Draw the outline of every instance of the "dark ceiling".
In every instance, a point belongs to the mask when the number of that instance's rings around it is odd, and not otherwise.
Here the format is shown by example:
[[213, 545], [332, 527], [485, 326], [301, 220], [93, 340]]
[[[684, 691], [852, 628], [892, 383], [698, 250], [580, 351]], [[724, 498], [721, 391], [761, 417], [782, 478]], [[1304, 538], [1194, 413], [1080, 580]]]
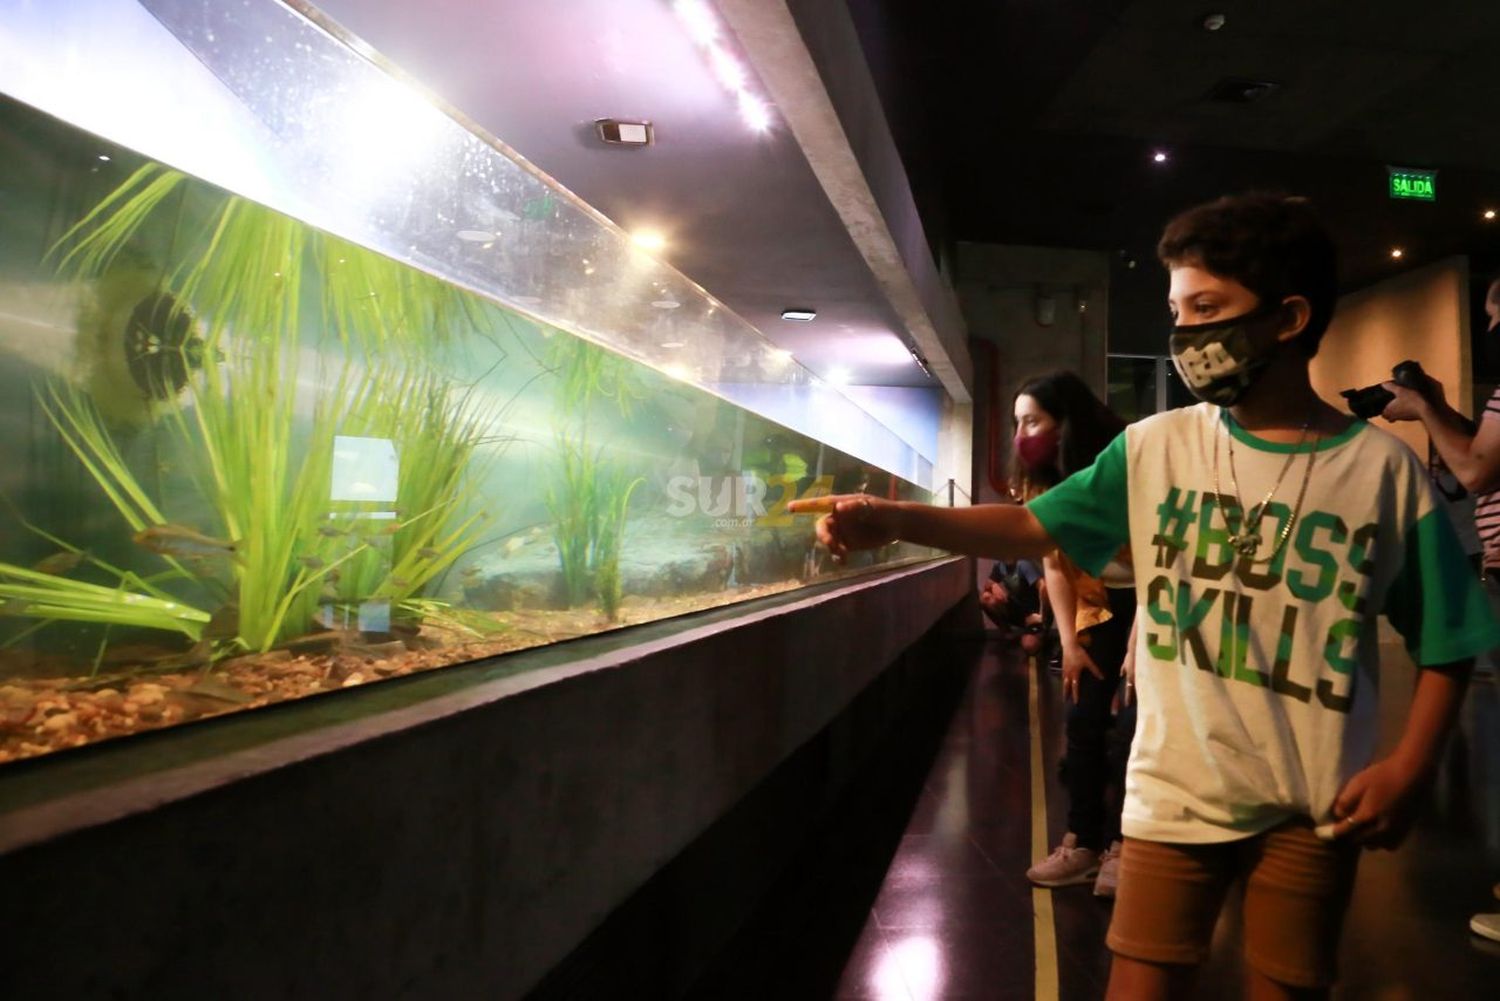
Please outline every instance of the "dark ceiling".
[[[1481, 269], [1500, 263], [1500, 219], [1486, 223], [1481, 212], [1500, 203], [1500, 2], [1465, 0], [1233, 0], [953, 0], [940, 8], [921, 0], [848, 0], [936, 250], [963, 241], [1050, 245], [1117, 251], [1111, 338], [1131, 346], [1133, 328], [1148, 322], [1157, 338], [1165, 280], [1151, 253], [1161, 225], [1177, 210], [1224, 193], [1258, 187], [1311, 196], [1339, 241], [1346, 290], [1451, 254], [1469, 254]], [[1436, 204], [1391, 201], [1387, 193], [1387, 164], [1438, 169]], [[1214, 100], [1209, 92], [1230, 77], [1275, 83], [1276, 90], [1248, 104]], [[1210, 12], [1225, 16], [1218, 32], [1202, 26]], [[1158, 148], [1170, 154], [1165, 165], [1151, 160]]]

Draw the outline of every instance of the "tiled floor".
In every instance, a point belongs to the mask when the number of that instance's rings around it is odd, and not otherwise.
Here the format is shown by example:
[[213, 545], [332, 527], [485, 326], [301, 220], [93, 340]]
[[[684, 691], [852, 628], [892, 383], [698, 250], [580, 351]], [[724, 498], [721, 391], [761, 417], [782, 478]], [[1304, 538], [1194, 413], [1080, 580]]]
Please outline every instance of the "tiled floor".
[[[1026, 662], [1014, 652], [992, 644], [978, 660], [969, 689], [928, 775], [857, 940], [853, 945], [834, 993], [837, 998], [903, 999], [1018, 999], [1036, 996], [1032, 893], [1022, 875], [1030, 860], [1031, 807]], [[1495, 684], [1479, 684], [1470, 692], [1461, 740], [1457, 740], [1428, 821], [1399, 853], [1367, 853], [1346, 929], [1339, 999], [1459, 999], [1500, 997], [1500, 950], [1470, 936], [1466, 929], [1469, 912], [1491, 906], [1489, 884], [1500, 876], [1500, 702]], [[1103, 942], [1110, 907], [1082, 886], [1052, 892], [1060, 998], [1081, 1000], [1101, 997], [1109, 965]], [[1050, 834], [1060, 838], [1065, 801], [1055, 779], [1062, 734], [1056, 678], [1042, 673], [1040, 700]], [[1200, 996], [1226, 1001], [1240, 997], [1234, 917], [1228, 913], [1216, 936], [1215, 956], [1202, 972]], [[1399, 730], [1405, 707], [1390, 698], [1385, 723], [1387, 739]], [[786, 996], [827, 997], [826, 987], [808, 984], [805, 992], [792, 988]], [[1386, 692], [1410, 691], [1399, 677], [1388, 680]]]

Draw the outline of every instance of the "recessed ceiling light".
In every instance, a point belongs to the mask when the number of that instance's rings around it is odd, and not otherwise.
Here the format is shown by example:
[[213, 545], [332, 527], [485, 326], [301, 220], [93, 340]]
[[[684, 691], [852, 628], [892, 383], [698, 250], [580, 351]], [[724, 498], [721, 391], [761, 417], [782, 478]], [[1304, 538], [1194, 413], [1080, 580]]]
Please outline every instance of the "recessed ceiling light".
[[709, 45], [717, 39], [719, 34], [719, 25], [705, 0], [675, 0], [674, 9], [683, 20], [691, 36], [701, 45]]
[[598, 137], [606, 144], [639, 147], [651, 145], [654, 138], [654, 128], [650, 121], [637, 121], [603, 118], [595, 121]]
[[98, 157], [99, 160], [105, 162], [111, 162], [111, 157], [107, 154], [99, 154]]
[[1394, 259], [1401, 259], [1404, 255], [1404, 250], [1398, 247], [1396, 248], [1392, 248], [1389, 255]]
[[1208, 99], [1218, 102], [1236, 104], [1247, 104], [1259, 101], [1281, 90], [1281, 84], [1271, 81], [1240, 77], [1230, 77], [1221, 80], [1214, 84], [1207, 93]]
[[657, 309], [666, 310], [674, 310], [680, 307], [681, 303], [675, 300], [669, 299], [660, 299], [651, 302], [651, 306]]
[[1158, 150], [1153, 153], [1152, 158], [1155, 163], [1162, 164], [1167, 162], [1169, 158], [1168, 152], [1162, 150]]
[[721, 83], [731, 92], [738, 93], [745, 88], [747, 81], [746, 69], [719, 45], [713, 45], [708, 48], [708, 54], [711, 67]]
[[781, 315], [783, 320], [802, 322], [809, 322], [815, 319], [817, 314], [815, 310], [811, 309], [793, 308], [784, 309]]
[[1483, 218], [1487, 221], [1493, 221], [1497, 214], [1495, 209], [1488, 209], [1483, 212]]
[[641, 230], [632, 233], [630, 239], [639, 247], [648, 251], [657, 252], [665, 249], [667, 242], [665, 237], [659, 232], [652, 230]]
[[748, 92], [742, 91], [739, 95], [738, 104], [742, 119], [754, 132], [765, 132], [770, 128], [772, 121], [769, 108], [763, 101]]
[[676, 341], [670, 341], [666, 342], [661, 342], [660, 347], [668, 349], [677, 349], [684, 346], [686, 342]]
[[461, 241], [473, 243], [486, 243], [494, 241], [498, 235], [488, 230], [468, 229], [461, 229], [456, 232], [456, 237]]

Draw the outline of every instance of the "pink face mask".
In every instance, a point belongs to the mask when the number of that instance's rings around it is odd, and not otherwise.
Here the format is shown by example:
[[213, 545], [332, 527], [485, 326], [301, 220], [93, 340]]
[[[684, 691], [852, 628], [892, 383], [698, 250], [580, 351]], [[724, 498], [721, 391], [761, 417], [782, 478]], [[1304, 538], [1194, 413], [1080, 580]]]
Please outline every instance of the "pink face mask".
[[1056, 464], [1059, 448], [1059, 436], [1057, 430], [1053, 429], [1028, 436], [1016, 436], [1013, 443], [1021, 464], [1029, 471], [1033, 471]]

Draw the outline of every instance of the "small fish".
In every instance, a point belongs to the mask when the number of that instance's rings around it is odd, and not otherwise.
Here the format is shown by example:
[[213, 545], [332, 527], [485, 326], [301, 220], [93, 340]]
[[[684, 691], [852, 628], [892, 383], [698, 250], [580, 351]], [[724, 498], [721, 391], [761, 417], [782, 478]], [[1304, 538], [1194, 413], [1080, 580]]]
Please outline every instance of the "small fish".
[[503, 553], [507, 556], [513, 555], [527, 544], [528, 540], [522, 536], [516, 536], [506, 541], [502, 546]]
[[226, 603], [213, 612], [208, 623], [205, 627], [203, 634], [204, 638], [211, 640], [217, 639], [222, 640], [231, 639], [237, 636], [239, 631], [239, 610], [236, 602], [231, 601]]
[[213, 700], [237, 704], [249, 703], [254, 697], [213, 677], [203, 677], [184, 689], [179, 690], [180, 695], [197, 696]]
[[437, 559], [441, 554], [439, 550], [431, 547], [423, 547], [417, 551], [417, 555], [421, 558], [429, 560]]
[[172, 556], [224, 556], [234, 554], [237, 550], [237, 542], [210, 537], [185, 526], [169, 524], [151, 526], [135, 534], [133, 538], [135, 543], [152, 552]]
[[326, 565], [325, 561], [321, 558], [313, 555], [304, 555], [297, 557], [297, 562], [305, 568], [309, 570], [315, 571], [323, 569]]
[[463, 570], [460, 575], [463, 580], [472, 580], [483, 576], [484, 571], [477, 565], [471, 565]]
[[341, 573], [338, 569], [334, 569], [327, 572], [324, 576], [325, 583], [333, 584], [337, 584], [341, 577]]
[[53, 575], [59, 575], [64, 574], [76, 568], [84, 557], [85, 553], [72, 551], [62, 551], [47, 557], [33, 565], [32, 569], [38, 572]]
[[394, 586], [401, 589], [406, 589], [411, 587], [411, 582], [404, 578], [396, 577], [392, 577], [389, 582]]
[[317, 530], [319, 535], [328, 538], [337, 538], [348, 534], [348, 529], [338, 527], [331, 525], [321, 525]]

